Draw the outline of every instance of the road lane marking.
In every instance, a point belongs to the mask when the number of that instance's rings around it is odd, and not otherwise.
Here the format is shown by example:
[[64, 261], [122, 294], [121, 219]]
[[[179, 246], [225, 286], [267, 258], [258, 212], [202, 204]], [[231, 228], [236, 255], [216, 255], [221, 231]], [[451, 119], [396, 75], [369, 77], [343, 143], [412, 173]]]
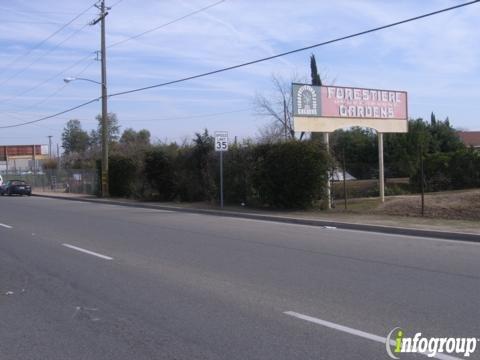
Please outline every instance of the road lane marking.
[[10, 229], [13, 227], [11, 226], [6, 224], [0, 223], [0, 227], [4, 227], [5, 228]]
[[[386, 344], [387, 338], [352, 328], [317, 318], [291, 311], [285, 311], [284, 314], [303, 320], [317, 324], [328, 328], [346, 333], [363, 338], [381, 343], [385, 346]], [[462, 360], [459, 358], [443, 354], [437, 354], [433, 357], [437, 359], [450, 360]], [[394, 340], [390, 340], [390, 345], [395, 346], [396, 344]], [[417, 353], [425, 356], [429, 355], [426, 353]]]
[[[275, 224], [285, 226], [295, 226], [308, 227], [316, 229], [325, 229], [336, 230], [337, 228], [338, 227], [320, 225], [304, 224], [289, 222], [285, 222], [280, 219], [280, 220], [275, 219], [269, 220], [255, 219], [245, 218], [235, 217], [231, 217], [230, 220], [253, 222], [264, 224]], [[209, 214], [194, 214], [196, 215], [209, 216]]]
[[88, 250], [78, 247], [68, 244], [64, 243], [63, 246], [88, 254], [94, 256], [107, 260], [113, 260], [113, 258], [108, 256], [104, 255]]

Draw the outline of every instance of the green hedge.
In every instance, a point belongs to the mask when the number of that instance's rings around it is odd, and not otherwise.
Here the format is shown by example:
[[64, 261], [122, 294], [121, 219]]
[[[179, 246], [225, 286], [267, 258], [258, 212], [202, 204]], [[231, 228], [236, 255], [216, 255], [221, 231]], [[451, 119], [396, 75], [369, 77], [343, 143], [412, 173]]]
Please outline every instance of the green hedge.
[[134, 190], [137, 172], [137, 168], [134, 162], [131, 158], [121, 155], [113, 155], [109, 157], [109, 191], [111, 196], [118, 197], [127, 197], [131, 196]]
[[[424, 157], [424, 167], [425, 191], [432, 191], [453, 190], [480, 187], [480, 153], [472, 149], [466, 148], [455, 152], [445, 153], [439, 153], [429, 154]], [[420, 167], [418, 167], [415, 173], [410, 179], [412, 187], [417, 191], [420, 189], [421, 179]]]
[[253, 187], [256, 195], [263, 204], [278, 208], [305, 208], [313, 205], [315, 201], [323, 196], [330, 160], [328, 155], [321, 145], [311, 142], [290, 141], [285, 143], [268, 144], [258, 145], [254, 151], [253, 176]]
[[[326, 173], [330, 163], [330, 158], [321, 145], [313, 142], [292, 141], [285, 143], [239, 146], [233, 145], [224, 155], [224, 198], [226, 203], [235, 204], [246, 203], [250, 205], [265, 206], [277, 208], [303, 208], [311, 206], [322, 197], [326, 180]], [[155, 192], [156, 198], [162, 200], [197, 201], [219, 201], [219, 153], [214, 152], [211, 138], [205, 133], [197, 134], [197, 138], [193, 145], [173, 148], [166, 146], [160, 146], [146, 154], [144, 166], [144, 175]]]
[[147, 152], [145, 158], [145, 177], [152, 187], [158, 194], [158, 198], [161, 200], [171, 200], [175, 197], [176, 191], [176, 179], [175, 175], [174, 162], [167, 152], [160, 148], [155, 149]]

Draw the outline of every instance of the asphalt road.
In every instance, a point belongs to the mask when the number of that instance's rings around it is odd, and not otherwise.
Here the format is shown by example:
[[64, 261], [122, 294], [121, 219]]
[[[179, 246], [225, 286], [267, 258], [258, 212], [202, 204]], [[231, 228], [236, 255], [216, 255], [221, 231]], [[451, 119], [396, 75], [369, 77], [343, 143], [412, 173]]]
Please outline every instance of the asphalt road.
[[[480, 244], [268, 222], [32, 197], [1, 197], [0, 202], [0, 360], [154, 359], [388, 359], [385, 346], [378, 338], [386, 337], [393, 328], [400, 327], [409, 335], [420, 332], [427, 337], [480, 337]], [[402, 354], [401, 359], [426, 359], [423, 355]], [[470, 358], [480, 358], [479, 348]]]

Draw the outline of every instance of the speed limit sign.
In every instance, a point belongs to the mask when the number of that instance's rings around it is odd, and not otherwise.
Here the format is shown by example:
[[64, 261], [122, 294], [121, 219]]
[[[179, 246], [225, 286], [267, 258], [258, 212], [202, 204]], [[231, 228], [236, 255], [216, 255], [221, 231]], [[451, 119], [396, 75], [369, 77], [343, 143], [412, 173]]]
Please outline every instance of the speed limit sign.
[[222, 131], [217, 131], [219, 132], [215, 132], [215, 151], [223, 152], [228, 150], [228, 132]]
[[223, 152], [227, 151], [228, 149], [228, 132], [224, 131], [217, 131], [214, 133], [215, 137], [215, 151], [219, 152], [220, 162], [220, 205], [223, 210], [224, 205], [223, 192]]

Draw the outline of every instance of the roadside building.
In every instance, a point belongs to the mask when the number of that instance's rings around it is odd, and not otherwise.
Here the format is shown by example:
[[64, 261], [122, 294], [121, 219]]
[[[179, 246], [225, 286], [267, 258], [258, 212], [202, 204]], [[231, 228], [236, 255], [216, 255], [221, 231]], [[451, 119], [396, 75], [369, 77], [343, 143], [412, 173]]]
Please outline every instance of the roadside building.
[[48, 159], [48, 145], [0, 145], [0, 172], [7, 173], [32, 173], [41, 171], [43, 161]]
[[476, 149], [480, 151], [480, 131], [459, 131], [458, 134], [460, 138], [466, 146], [471, 146]]

